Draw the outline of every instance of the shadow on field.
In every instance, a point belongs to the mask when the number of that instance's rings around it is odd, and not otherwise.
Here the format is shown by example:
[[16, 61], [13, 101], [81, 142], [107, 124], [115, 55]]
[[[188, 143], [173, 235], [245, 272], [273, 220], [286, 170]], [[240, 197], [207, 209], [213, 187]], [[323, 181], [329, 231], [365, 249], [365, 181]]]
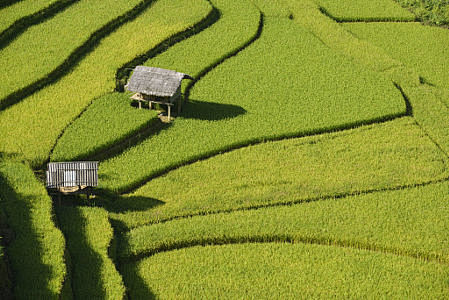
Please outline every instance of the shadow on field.
[[108, 212], [119, 213], [134, 211], [145, 211], [158, 206], [165, 204], [163, 201], [156, 199], [148, 197], [140, 196], [124, 196], [112, 193], [106, 190], [99, 190], [97, 193], [98, 197], [95, 199], [95, 203], [100, 206], [105, 208]]
[[[49, 253], [44, 253], [39, 238], [43, 238], [37, 234], [32, 222], [34, 216], [32, 210], [34, 209], [31, 204], [37, 200], [34, 196], [18, 194], [4, 176], [0, 172], [0, 195], [2, 199], [1, 204], [7, 215], [7, 223], [10, 227], [11, 231], [6, 250], [11, 267], [16, 288], [20, 286], [22, 290], [15, 290], [15, 296], [28, 298], [57, 299], [58, 295], [54, 294], [54, 292], [47, 288], [49, 282], [53, 279], [52, 275], [52, 271], [48, 265], [41, 260], [44, 255]], [[39, 287], [39, 290], [31, 289], [31, 287]]]
[[246, 113], [245, 109], [241, 107], [236, 105], [215, 103], [197, 100], [189, 100], [185, 105], [182, 112], [181, 117], [188, 119], [195, 119], [199, 120], [214, 121], [233, 118]]
[[102, 271], [102, 258], [91, 246], [86, 237], [86, 220], [77, 207], [59, 207], [56, 210], [60, 224], [66, 240], [68, 251], [70, 255], [72, 276], [72, 286], [75, 299], [105, 299], [107, 295], [105, 294], [107, 282], [103, 282], [101, 275]]
[[[170, 123], [163, 123], [157, 118], [155, 118], [146, 123], [137, 130], [130, 133], [125, 137], [119, 140], [112, 141], [110, 145], [97, 149], [93, 152], [86, 155], [77, 157], [76, 160], [106, 160], [112, 158], [121, 154], [130, 148], [134, 147], [140, 144], [144, 141], [152, 136], [157, 135], [161, 131], [167, 129], [173, 125]], [[103, 174], [99, 174], [101, 180], [107, 178], [107, 175]]]
[[122, 270], [123, 278], [125, 285], [128, 289], [128, 293], [129, 299], [156, 299], [156, 295], [152, 292], [148, 285], [139, 274], [138, 266], [139, 262], [133, 262], [131, 263], [127, 263], [124, 267], [125, 270]]

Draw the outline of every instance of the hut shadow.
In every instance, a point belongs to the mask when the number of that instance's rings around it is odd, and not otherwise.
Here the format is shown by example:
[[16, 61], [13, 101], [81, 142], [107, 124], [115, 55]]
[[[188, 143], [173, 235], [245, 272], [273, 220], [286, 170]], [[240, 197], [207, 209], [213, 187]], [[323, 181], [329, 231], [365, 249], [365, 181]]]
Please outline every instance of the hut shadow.
[[109, 212], [115, 213], [119, 213], [145, 211], [164, 204], [166, 203], [160, 200], [148, 197], [142, 196], [125, 196], [113, 193], [107, 190], [101, 189], [96, 192], [97, 196], [95, 199], [95, 205], [100, 206], [104, 208]]
[[184, 104], [183, 111], [180, 116], [180, 117], [188, 119], [193, 119], [209, 121], [215, 121], [234, 118], [244, 114], [247, 112], [245, 109], [240, 106], [228, 104], [223, 104], [219, 103], [209, 102], [198, 100], [189, 100]]

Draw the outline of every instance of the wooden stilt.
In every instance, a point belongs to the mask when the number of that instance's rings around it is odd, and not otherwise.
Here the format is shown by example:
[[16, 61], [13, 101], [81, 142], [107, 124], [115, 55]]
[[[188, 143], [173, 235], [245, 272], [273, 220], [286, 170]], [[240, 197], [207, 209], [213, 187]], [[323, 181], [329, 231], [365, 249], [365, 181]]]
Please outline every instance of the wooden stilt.
[[168, 105], [168, 121], [172, 120], [171, 119], [171, 107], [172, 106]]
[[139, 109], [141, 109], [141, 100], [137, 101], [139, 102]]

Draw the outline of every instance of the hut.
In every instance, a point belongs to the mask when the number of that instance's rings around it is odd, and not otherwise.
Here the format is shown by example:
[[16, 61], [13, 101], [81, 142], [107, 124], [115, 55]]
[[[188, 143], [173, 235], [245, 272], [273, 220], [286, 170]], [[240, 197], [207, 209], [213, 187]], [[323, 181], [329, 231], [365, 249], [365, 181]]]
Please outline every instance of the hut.
[[89, 197], [92, 192], [92, 188], [98, 185], [98, 161], [81, 161], [79, 162], [53, 162], [48, 164], [46, 174], [46, 186], [50, 193], [59, 195], [64, 194], [76, 194], [85, 193]]
[[141, 102], [143, 101], [148, 102], [149, 107], [151, 110], [154, 104], [159, 104], [166, 105], [167, 107], [168, 120], [170, 120], [171, 114], [171, 108], [178, 100], [178, 114], [180, 113], [182, 104], [181, 93], [181, 83], [183, 79], [193, 79], [192, 77], [186, 74], [170, 70], [152, 67], [141, 66], [137, 66], [134, 71], [128, 83], [125, 87], [128, 91], [135, 92], [130, 98], [139, 101], [139, 108], [141, 108]]

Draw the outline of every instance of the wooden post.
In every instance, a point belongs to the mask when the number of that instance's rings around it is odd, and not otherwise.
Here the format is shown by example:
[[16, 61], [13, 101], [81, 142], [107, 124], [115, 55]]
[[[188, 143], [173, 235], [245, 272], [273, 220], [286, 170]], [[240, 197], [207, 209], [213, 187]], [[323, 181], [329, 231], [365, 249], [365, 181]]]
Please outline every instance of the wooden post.
[[138, 100], [139, 104], [139, 109], [141, 109], [141, 100]]
[[168, 107], [168, 120], [170, 123], [171, 117], [171, 105], [167, 105]]

